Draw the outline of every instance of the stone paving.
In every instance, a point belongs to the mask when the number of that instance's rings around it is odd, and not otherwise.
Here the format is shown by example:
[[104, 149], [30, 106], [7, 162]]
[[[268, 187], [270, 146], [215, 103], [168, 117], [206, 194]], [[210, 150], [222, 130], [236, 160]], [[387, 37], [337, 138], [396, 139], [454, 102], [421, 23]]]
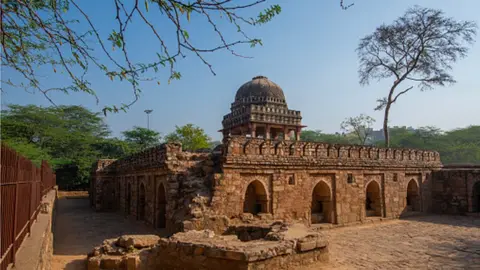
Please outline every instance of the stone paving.
[[[349, 227], [338, 228], [324, 231], [329, 241], [330, 263], [314, 266], [308, 269], [441, 269], [480, 269], [480, 218], [476, 217], [450, 216], [422, 216], [400, 220], [386, 221], [379, 223]], [[58, 200], [54, 233], [54, 260], [52, 264], [52, 269], [86, 269], [86, 254], [91, 251], [93, 247], [100, 244], [105, 238], [114, 238], [124, 234], [141, 234], [162, 233], [153, 230], [139, 222], [128, 220], [121, 215], [115, 213], [93, 212], [88, 205], [88, 199], [63, 199]]]
[[80, 269], [86, 269], [86, 255], [96, 246], [100, 245], [104, 239], [111, 238], [115, 238], [125, 234], [150, 234], [155, 233], [160, 234], [163, 232], [153, 230], [140, 222], [129, 220], [117, 213], [95, 212], [90, 208], [88, 198], [61, 198], [57, 202], [56, 216], [54, 226], [54, 257], [52, 265], [52, 270], [63, 269], [73, 270]]
[[460, 216], [420, 216], [401, 220], [387, 221], [375, 224], [339, 228], [325, 231], [329, 241], [330, 259], [330, 265], [322, 267], [316, 267], [311, 269], [436, 269], [480, 269], [480, 218]]

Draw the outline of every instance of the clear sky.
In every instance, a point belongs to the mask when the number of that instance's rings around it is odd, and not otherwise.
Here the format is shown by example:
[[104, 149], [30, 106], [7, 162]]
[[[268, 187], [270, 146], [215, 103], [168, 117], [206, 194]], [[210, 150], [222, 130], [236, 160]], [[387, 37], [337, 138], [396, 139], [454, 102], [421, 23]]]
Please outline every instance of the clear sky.
[[[340, 122], [347, 117], [365, 113], [377, 119], [375, 128], [380, 129], [382, 121], [382, 113], [373, 111], [376, 99], [385, 96], [391, 81], [372, 82], [369, 86], [361, 87], [358, 82], [358, 61], [355, 49], [360, 38], [372, 32], [382, 23], [389, 23], [404, 13], [407, 8], [417, 4], [425, 7], [440, 8], [449, 16], [459, 20], [479, 20], [480, 0], [425, 0], [421, 1], [405, 0], [351, 0], [356, 4], [345, 12], [339, 8], [339, 0], [277, 0], [266, 4], [279, 3], [283, 12], [269, 24], [256, 28], [245, 28], [247, 32], [262, 38], [264, 46], [251, 49], [247, 46], [238, 48], [239, 52], [253, 57], [252, 59], [238, 58], [226, 52], [207, 55], [207, 59], [213, 66], [217, 75], [212, 75], [196, 56], [190, 55], [179, 62], [179, 70], [182, 74], [182, 79], [169, 85], [164, 82], [159, 86], [155, 83], [145, 84], [141, 98], [127, 113], [109, 114], [106, 119], [115, 136], [136, 125], [146, 126], [145, 109], [153, 109], [149, 126], [165, 135], [174, 129], [175, 125], [193, 123], [203, 128], [214, 139], [220, 139], [221, 118], [228, 112], [236, 91], [242, 84], [257, 75], [264, 75], [283, 87], [289, 108], [302, 111], [303, 122], [310, 129], [317, 129], [327, 132], [339, 131]], [[480, 125], [480, 41], [473, 45], [468, 56], [454, 65], [453, 76], [458, 82], [453, 86], [435, 89], [427, 92], [413, 91], [402, 97], [392, 108], [390, 125], [409, 126], [417, 127], [431, 125], [447, 130], [470, 125]], [[132, 94], [128, 84], [112, 83], [100, 73], [87, 74], [100, 97], [100, 104], [86, 94], [54, 95], [56, 102], [60, 104], [81, 104], [95, 111], [100, 111], [105, 104], [117, 104], [131, 100]], [[100, 27], [101, 33], [105, 38], [113, 26], [114, 15], [105, 11], [113, 9], [109, 1], [86, 0], [81, 3]], [[134, 40], [129, 47], [137, 59], [150, 59], [154, 57], [153, 51], [157, 45], [144, 27], [129, 33], [129, 38]], [[17, 89], [8, 89], [2, 96], [2, 105], [10, 103], [48, 105], [47, 101], [40, 94], [29, 94]], [[202, 24], [189, 26], [190, 36], [201, 44], [212, 37], [211, 31], [204, 29]], [[267, 6], [263, 5], [248, 12], [254, 15]], [[10, 72], [2, 70], [2, 78], [14, 77]], [[233, 34], [226, 34], [227, 38], [234, 39]]]

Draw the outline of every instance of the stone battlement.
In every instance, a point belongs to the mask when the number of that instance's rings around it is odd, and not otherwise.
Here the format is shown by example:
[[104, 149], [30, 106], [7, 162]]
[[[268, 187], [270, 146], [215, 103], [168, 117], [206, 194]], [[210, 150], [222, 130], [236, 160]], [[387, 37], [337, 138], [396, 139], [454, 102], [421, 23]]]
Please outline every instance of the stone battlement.
[[275, 162], [275, 166], [280, 164], [299, 166], [303, 165], [307, 166], [318, 165], [366, 166], [423, 167], [442, 167], [439, 153], [435, 151], [429, 151], [410, 149], [380, 148], [371, 146], [351, 145], [342, 145], [323, 143], [296, 141], [277, 141], [259, 138], [250, 138], [242, 136], [233, 136], [226, 139], [224, 147], [225, 164], [241, 164], [245, 163], [256, 165]]
[[183, 152], [180, 143], [165, 143], [160, 145], [159, 145], [128, 156], [118, 160], [108, 159], [101, 159], [94, 163], [93, 168], [94, 172], [112, 173], [127, 172], [131, 171], [132, 172], [147, 169], [158, 169], [163, 168], [170, 163], [174, 163], [176, 161], [183, 161], [185, 162], [205, 159], [210, 153]]

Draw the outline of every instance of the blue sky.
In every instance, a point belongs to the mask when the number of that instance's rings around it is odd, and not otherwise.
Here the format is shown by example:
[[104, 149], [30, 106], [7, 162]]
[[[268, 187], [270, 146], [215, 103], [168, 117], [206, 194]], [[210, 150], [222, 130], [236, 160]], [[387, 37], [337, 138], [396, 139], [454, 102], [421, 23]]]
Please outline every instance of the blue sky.
[[[145, 109], [153, 109], [149, 126], [165, 135], [177, 125], [193, 123], [203, 128], [214, 139], [220, 139], [221, 118], [228, 112], [236, 91], [242, 84], [257, 75], [265, 75], [283, 88], [290, 108], [302, 111], [304, 124], [310, 129], [319, 129], [326, 132], [339, 132], [339, 123], [347, 117], [365, 113], [377, 119], [375, 128], [381, 128], [383, 113], [374, 111], [376, 99], [385, 96], [391, 80], [373, 82], [368, 86], [360, 86], [358, 82], [358, 61], [355, 49], [360, 38], [370, 33], [382, 23], [390, 23], [409, 7], [418, 4], [424, 7], [441, 8], [447, 15], [460, 20], [479, 20], [480, 0], [452, 1], [448, 0], [400, 1], [370, 0], [355, 0], [355, 5], [346, 11], [340, 10], [338, 1], [299, 0], [295, 1], [271, 1], [246, 13], [253, 16], [270, 4], [279, 3], [283, 12], [271, 22], [264, 26], [244, 29], [249, 33], [262, 38], [264, 46], [251, 49], [247, 46], [237, 48], [240, 53], [253, 57], [252, 59], [239, 58], [225, 52], [206, 55], [206, 59], [212, 64], [217, 76], [212, 75], [207, 67], [195, 56], [189, 55], [179, 62], [178, 68], [183, 78], [168, 85], [164, 80], [159, 87], [156, 83], [144, 83], [142, 97], [127, 113], [109, 114], [106, 119], [115, 136], [136, 125], [146, 126]], [[390, 125], [411, 126], [415, 127], [433, 125], [446, 130], [480, 124], [480, 41], [471, 46], [469, 55], [455, 64], [452, 72], [458, 84], [425, 92], [413, 91], [402, 97], [392, 108]], [[100, 111], [105, 104], [116, 104], [132, 100], [130, 85], [111, 82], [98, 72], [92, 72], [88, 75], [101, 100], [97, 105], [94, 99], [84, 94], [54, 95], [55, 101], [60, 104], [81, 104], [95, 111]], [[154, 51], [157, 45], [145, 28], [140, 27], [128, 33], [130, 50], [136, 59], [147, 60], [155, 57]], [[105, 38], [113, 26], [114, 15], [104, 11], [112, 8], [110, 1], [85, 0], [81, 3], [100, 27], [100, 32]], [[2, 105], [10, 103], [48, 105], [44, 97], [38, 94], [30, 94], [18, 89], [7, 89], [2, 95]], [[199, 44], [209, 44], [213, 33], [202, 24], [191, 24], [189, 28], [191, 38]], [[3, 79], [16, 76], [8, 70], [2, 70]], [[62, 78], [50, 75], [51, 81], [61, 82]], [[236, 36], [231, 33], [225, 36], [232, 41]], [[162, 25], [166, 22], [159, 18], [158, 23]], [[228, 29], [226, 24], [219, 27]]]

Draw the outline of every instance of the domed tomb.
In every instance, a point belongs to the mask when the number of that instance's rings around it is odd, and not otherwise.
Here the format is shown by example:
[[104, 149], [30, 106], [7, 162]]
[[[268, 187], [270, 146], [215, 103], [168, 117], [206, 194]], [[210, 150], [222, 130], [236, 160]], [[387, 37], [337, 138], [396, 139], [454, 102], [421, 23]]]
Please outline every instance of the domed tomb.
[[222, 123], [223, 127], [221, 131], [225, 137], [231, 135], [241, 135], [253, 137], [260, 137], [270, 139], [283, 139], [288, 140], [294, 137], [299, 141], [301, 128], [306, 127], [301, 125], [301, 115], [300, 111], [290, 110], [287, 105], [285, 96], [281, 87], [264, 76], [255, 76], [252, 80], [245, 83], [238, 89], [235, 96], [235, 100], [231, 105], [231, 112], [224, 116]]

